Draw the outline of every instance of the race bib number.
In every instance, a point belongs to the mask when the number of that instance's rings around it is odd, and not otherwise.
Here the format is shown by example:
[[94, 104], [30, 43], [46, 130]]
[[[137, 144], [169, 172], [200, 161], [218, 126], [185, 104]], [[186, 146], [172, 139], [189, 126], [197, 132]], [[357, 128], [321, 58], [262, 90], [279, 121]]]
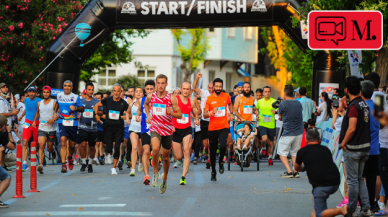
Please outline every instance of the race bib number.
[[136, 122], [136, 117], [137, 113], [133, 113], [132, 116], [132, 120], [135, 120]]
[[115, 120], [119, 120], [120, 116], [120, 112], [119, 111], [109, 110], [109, 119]]
[[74, 120], [63, 120], [63, 126], [74, 126]]
[[30, 124], [29, 124], [25, 122], [23, 125], [23, 129], [24, 128], [26, 129], [30, 127]]
[[166, 115], [166, 105], [164, 104], [153, 104], [153, 113], [151, 114], [156, 115]]
[[246, 105], [245, 107], [244, 105], [244, 108], [243, 113], [246, 114], [252, 114], [253, 108], [253, 106]]
[[187, 114], [182, 114], [182, 118], [181, 119], [177, 119], [177, 123], [181, 124], [185, 124], [189, 123], [189, 115]]
[[83, 117], [86, 118], [93, 118], [93, 110], [91, 109], [85, 109], [83, 113]]
[[47, 128], [46, 129], [51, 125], [46, 122], [48, 121], [42, 120], [41, 120], [41, 121], [43, 128]]
[[263, 115], [263, 122], [271, 122], [272, 120], [272, 115]]
[[217, 111], [215, 115], [215, 117], [221, 117], [226, 116], [226, 114], [225, 107], [219, 107], [218, 106]]

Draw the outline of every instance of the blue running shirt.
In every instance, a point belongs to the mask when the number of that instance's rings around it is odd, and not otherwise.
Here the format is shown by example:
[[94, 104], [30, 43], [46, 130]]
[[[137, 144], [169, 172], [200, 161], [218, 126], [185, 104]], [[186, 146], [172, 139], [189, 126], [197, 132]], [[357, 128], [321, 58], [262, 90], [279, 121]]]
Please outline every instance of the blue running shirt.
[[[78, 126], [78, 121], [77, 117], [78, 117], [77, 111], [71, 111], [70, 106], [82, 107], [83, 105], [81, 101], [79, 96], [73, 93], [69, 94], [70, 95], [65, 95], [63, 91], [57, 95], [57, 100], [59, 107], [59, 117], [58, 123], [60, 123], [64, 125], [65, 126]], [[65, 121], [70, 121], [70, 123], [66, 125], [62, 123]]]

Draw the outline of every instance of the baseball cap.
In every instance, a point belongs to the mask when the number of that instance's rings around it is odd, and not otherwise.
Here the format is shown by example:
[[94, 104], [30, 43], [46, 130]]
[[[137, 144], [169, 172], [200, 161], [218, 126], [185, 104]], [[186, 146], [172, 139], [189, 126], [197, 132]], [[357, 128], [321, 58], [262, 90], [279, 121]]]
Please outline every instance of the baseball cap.
[[0, 128], [6, 125], [7, 125], [7, 118], [5, 116], [1, 115], [0, 116]]
[[244, 82], [241, 81], [237, 83], [237, 87], [242, 87], [244, 83]]
[[299, 87], [295, 89], [294, 92], [298, 93], [296, 94], [301, 94], [299, 92], [300, 88]]
[[85, 95], [86, 94], [86, 90], [82, 90], [84, 91], [81, 93]]
[[3, 83], [0, 83], [0, 88], [3, 88], [4, 86], [8, 86], [5, 82], [1, 82]]
[[17, 94], [14, 96], [15, 100], [20, 100], [20, 96], [21, 95]]
[[49, 90], [51, 92], [52, 91], [50, 86], [45, 86], [41, 89], [44, 91], [45, 90]]
[[37, 92], [37, 88], [35, 86], [31, 86], [28, 88], [28, 92], [31, 91]]

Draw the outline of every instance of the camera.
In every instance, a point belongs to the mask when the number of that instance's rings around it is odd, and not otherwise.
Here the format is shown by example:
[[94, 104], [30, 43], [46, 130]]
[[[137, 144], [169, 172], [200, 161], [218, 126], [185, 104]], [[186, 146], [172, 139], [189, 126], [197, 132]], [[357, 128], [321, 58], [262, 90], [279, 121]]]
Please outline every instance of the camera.
[[339, 106], [339, 97], [335, 95], [334, 94], [332, 98], [333, 100], [333, 106], [334, 108], [338, 108]]
[[281, 104], [282, 98], [280, 97], [278, 97], [277, 101], [275, 101], [272, 105], [273, 108], [278, 109], [279, 107], [280, 102]]

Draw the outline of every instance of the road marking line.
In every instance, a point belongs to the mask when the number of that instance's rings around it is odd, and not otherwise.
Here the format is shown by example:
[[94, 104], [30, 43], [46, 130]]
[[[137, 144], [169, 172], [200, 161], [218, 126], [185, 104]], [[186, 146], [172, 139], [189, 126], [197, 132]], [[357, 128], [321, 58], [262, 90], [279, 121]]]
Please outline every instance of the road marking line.
[[123, 207], [127, 205], [125, 204], [66, 204], [58, 206], [63, 208], [70, 207], [83, 207], [81, 208], [90, 207]]
[[112, 197], [99, 197], [98, 200], [105, 200], [112, 199]]
[[60, 212], [54, 211], [55, 212], [46, 211], [48, 212], [43, 212], [39, 211], [41, 212], [10, 212], [2, 214], [2, 216], [45, 216], [49, 215], [52, 216], [152, 216], [152, 213], [146, 212], [118, 212], [112, 211], [104, 212], [106, 211], [100, 212], [96, 212], [78, 211]]

